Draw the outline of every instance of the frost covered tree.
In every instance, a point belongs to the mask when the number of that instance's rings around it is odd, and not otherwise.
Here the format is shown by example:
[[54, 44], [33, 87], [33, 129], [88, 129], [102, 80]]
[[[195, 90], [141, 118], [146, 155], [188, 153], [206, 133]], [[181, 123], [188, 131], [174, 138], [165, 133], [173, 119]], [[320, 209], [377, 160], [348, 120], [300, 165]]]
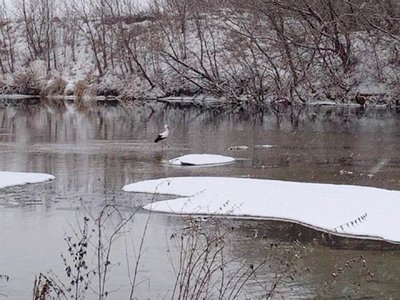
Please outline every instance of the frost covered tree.
[[91, 90], [91, 95], [106, 94], [108, 89], [120, 97], [135, 98], [175, 95], [212, 95], [234, 103], [302, 103], [315, 99], [342, 101], [356, 101], [355, 95], [367, 97], [389, 92], [393, 96], [400, 92], [399, 27], [400, 3], [392, 0], [256, 0], [249, 2], [234, 0], [150, 0], [147, 7], [141, 7], [136, 0], [92, 0], [88, 1], [44, 0], [18, 0], [15, 4], [15, 14], [10, 19], [6, 10], [1, 7], [0, 22], [0, 71], [4, 74], [29, 74], [32, 64], [45, 64], [45, 75], [30, 74], [39, 82], [38, 86], [45, 94], [50, 82], [65, 82], [60, 87], [76, 91], [80, 86]]

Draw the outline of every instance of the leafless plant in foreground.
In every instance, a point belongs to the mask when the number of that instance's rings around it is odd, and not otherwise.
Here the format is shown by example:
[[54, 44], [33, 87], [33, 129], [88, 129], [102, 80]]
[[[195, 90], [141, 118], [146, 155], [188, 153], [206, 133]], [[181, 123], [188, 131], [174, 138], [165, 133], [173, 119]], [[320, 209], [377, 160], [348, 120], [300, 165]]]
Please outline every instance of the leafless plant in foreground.
[[[170, 238], [175, 241], [179, 250], [179, 257], [177, 266], [175, 266], [176, 278], [174, 288], [170, 299], [235, 299], [242, 294], [245, 284], [254, 276], [257, 271], [264, 263], [263, 262], [255, 266], [251, 265], [241, 264], [237, 267], [230, 266], [238, 263], [228, 259], [225, 255], [225, 251], [226, 241], [225, 236], [226, 232], [218, 225], [211, 228], [204, 222], [200, 221], [196, 218], [190, 217], [186, 226], [180, 234], [173, 234]], [[205, 222], [209, 223], [211, 219], [217, 223], [221, 220], [211, 218]]]

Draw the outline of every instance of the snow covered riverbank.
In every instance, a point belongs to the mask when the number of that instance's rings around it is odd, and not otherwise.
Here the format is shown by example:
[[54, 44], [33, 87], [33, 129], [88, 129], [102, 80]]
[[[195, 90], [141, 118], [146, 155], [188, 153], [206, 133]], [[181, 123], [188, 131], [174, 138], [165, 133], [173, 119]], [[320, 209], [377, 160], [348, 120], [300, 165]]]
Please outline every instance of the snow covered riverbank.
[[[399, 10], [399, 4], [394, 2], [378, 5], [373, 1], [349, 6], [336, 2], [329, 6], [307, 0], [293, 6], [271, 1], [259, 3], [210, 1], [183, 2], [183, 8], [170, 1], [156, 2], [151, 9], [139, 9], [132, 5], [125, 11], [116, 3], [101, 4], [101, 9], [81, 4], [77, 5], [62, 0], [61, 10], [48, 9], [50, 15], [43, 14], [40, 6], [33, 2], [29, 5], [15, 5], [12, 16], [3, 15], [3, 33], [0, 48], [3, 55], [0, 61], [0, 94], [71, 96], [90, 99], [96, 96], [112, 96], [122, 100], [170, 98], [170, 102], [185, 102], [184, 96], [193, 97], [196, 104], [205, 104], [210, 96], [225, 105], [243, 103], [261, 105], [272, 103], [281, 106], [297, 103], [303, 104], [309, 102], [324, 103], [387, 104], [400, 105], [397, 97], [400, 83], [397, 75], [400, 69], [399, 60], [397, 19], [387, 12]], [[34, 28], [47, 28], [38, 32]], [[27, 14], [38, 18], [26, 18]]]
[[193, 214], [222, 215], [240, 217], [267, 218], [278, 219], [298, 223], [335, 234], [373, 239], [383, 239], [393, 242], [400, 242], [399, 220], [397, 212], [400, 208], [400, 191], [394, 191], [369, 187], [342, 185], [290, 182], [271, 180], [240, 178], [210, 177], [175, 177], [143, 181], [124, 186], [124, 191], [178, 195], [178, 199], [156, 202], [148, 205], [143, 208], [155, 211], [179, 214]]

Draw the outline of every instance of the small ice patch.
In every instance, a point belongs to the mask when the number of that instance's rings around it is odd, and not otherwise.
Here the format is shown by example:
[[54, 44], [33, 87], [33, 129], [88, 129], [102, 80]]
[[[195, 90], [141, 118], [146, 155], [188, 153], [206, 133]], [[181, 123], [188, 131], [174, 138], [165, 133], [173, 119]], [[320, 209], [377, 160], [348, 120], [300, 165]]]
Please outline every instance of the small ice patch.
[[[239, 145], [237, 146], [232, 146], [227, 149], [230, 151], [239, 151], [248, 150], [249, 148], [248, 146], [244, 145]], [[273, 145], [266, 144], [262, 144], [260, 145], [254, 145], [253, 149], [268, 149], [274, 147]]]
[[40, 173], [34, 173], [16, 172], [12, 172], [0, 171], [0, 188], [10, 187], [11, 186], [22, 185], [32, 183], [47, 182], [45, 181], [53, 180], [55, 177], [52, 175]]
[[231, 151], [237, 150], [236, 151], [244, 150], [248, 150], [249, 147], [245, 145], [240, 145], [238, 146], [232, 146], [227, 149]]
[[221, 155], [207, 154], [188, 154], [190, 155], [185, 155], [180, 157], [169, 160], [168, 163], [172, 165], [191, 166], [217, 165], [224, 164], [232, 163], [236, 160], [235, 159], [231, 157]]
[[255, 145], [254, 148], [257, 149], [268, 149], [273, 147], [275, 146], [267, 144], [264, 144], [260, 145]]

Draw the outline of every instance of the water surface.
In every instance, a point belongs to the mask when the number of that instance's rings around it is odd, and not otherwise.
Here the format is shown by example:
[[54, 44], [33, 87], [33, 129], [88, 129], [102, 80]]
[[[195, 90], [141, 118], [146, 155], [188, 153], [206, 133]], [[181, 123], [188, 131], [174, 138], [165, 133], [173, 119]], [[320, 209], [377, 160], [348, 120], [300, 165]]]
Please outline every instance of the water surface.
[[[171, 176], [229, 176], [373, 186], [400, 190], [400, 113], [392, 109], [341, 107], [270, 108], [262, 112], [242, 109], [231, 110], [173, 106], [163, 103], [108, 104], [103, 102], [88, 107], [82, 104], [65, 101], [24, 100], [12, 101], [3, 100], [0, 104], [0, 170], [6, 171], [46, 172], [57, 176], [54, 182], [9, 188], [0, 191], [0, 273], [10, 276], [9, 282], [1, 282], [0, 298], [17, 299], [30, 299], [35, 276], [50, 270], [62, 278], [65, 268], [60, 255], [68, 253], [64, 237], [74, 231], [88, 212], [95, 216], [106, 203], [114, 203], [127, 216], [152, 200], [152, 196], [125, 193], [120, 189], [126, 184], [141, 180]], [[335, 238], [295, 225], [269, 221], [231, 220], [217, 220], [219, 227], [226, 231], [225, 255], [232, 261], [231, 270], [241, 265], [254, 267], [267, 260], [256, 277], [250, 279], [244, 290], [246, 295], [252, 299], [263, 298], [276, 280], [276, 274], [282, 274], [282, 281], [277, 285], [276, 297], [308, 299], [319, 295], [330, 298], [354, 297], [396, 298], [399, 293], [400, 257], [396, 247], [387, 244]], [[179, 250], [171, 236], [182, 231], [189, 223], [184, 217], [153, 213], [149, 219], [143, 251], [138, 270], [139, 285], [134, 289], [137, 299], [158, 299], [169, 298], [174, 284], [174, 268]], [[130, 291], [129, 278], [149, 213], [139, 209], [129, 227], [129, 235], [117, 241], [112, 254], [113, 269], [107, 282], [113, 292], [109, 295], [109, 299], [127, 299]], [[165, 160], [189, 153], [207, 153], [234, 156], [238, 161], [231, 165], [202, 168], [183, 168], [168, 166]], [[170, 125], [172, 132], [165, 147], [152, 142], [165, 123]], [[228, 151], [229, 146], [245, 145], [249, 149], [240, 151]], [[289, 269], [284, 266], [293, 257], [299, 258]], [[272, 145], [269, 149], [258, 145]], [[127, 269], [127, 255], [131, 264]]]

